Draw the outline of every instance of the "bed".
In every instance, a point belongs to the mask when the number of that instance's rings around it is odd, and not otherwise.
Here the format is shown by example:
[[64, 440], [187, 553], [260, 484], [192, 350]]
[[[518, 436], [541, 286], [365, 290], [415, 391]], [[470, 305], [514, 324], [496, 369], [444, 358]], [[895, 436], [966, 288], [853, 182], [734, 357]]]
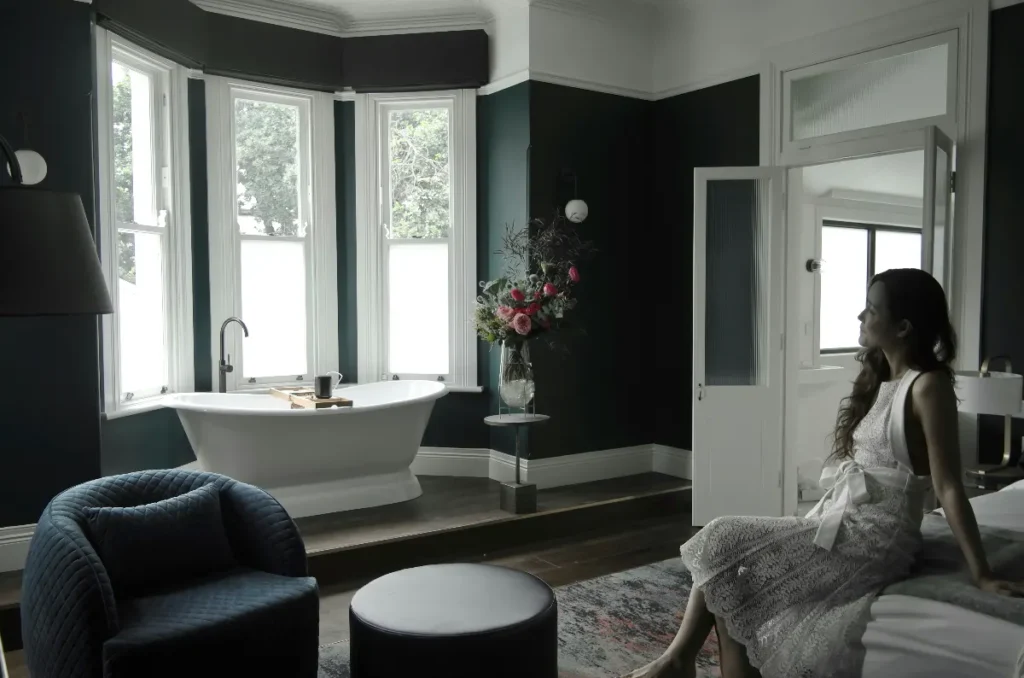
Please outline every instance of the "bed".
[[[1018, 667], [1018, 658], [1024, 645], [1024, 626], [949, 603], [907, 595], [885, 593], [871, 606], [871, 618], [862, 637], [866, 650], [863, 678], [901, 677], [906, 678], [942, 678], [946, 677], [997, 678], [1024, 676]], [[1024, 481], [971, 501], [980, 527], [1019, 533], [1024, 541]]]

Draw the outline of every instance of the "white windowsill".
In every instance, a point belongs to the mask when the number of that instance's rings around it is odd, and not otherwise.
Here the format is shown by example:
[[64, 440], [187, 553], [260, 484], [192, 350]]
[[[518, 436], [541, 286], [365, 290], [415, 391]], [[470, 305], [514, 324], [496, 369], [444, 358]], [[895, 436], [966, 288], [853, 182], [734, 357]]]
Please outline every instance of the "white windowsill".
[[846, 368], [836, 365], [822, 365], [815, 368], [801, 368], [799, 371], [799, 383], [802, 385], [815, 384], [834, 383], [845, 379]]
[[102, 416], [107, 420], [113, 420], [125, 417], [154, 411], [165, 407], [164, 402], [166, 396], [160, 396], [158, 395], [128, 404], [123, 404], [115, 412], [105, 412]]

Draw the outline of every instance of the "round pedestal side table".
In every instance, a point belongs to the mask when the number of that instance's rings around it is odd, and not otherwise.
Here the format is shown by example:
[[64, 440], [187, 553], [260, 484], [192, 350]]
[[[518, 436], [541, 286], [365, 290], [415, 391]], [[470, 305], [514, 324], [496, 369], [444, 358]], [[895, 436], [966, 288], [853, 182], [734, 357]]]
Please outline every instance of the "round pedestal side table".
[[537, 511], [537, 488], [535, 484], [525, 484], [521, 483], [520, 466], [520, 431], [523, 427], [543, 423], [551, 419], [547, 415], [531, 413], [521, 414], [503, 414], [487, 416], [484, 421], [488, 426], [505, 427], [513, 427], [515, 432], [515, 478], [513, 483], [501, 483], [500, 496], [500, 508], [505, 511], [517, 514], [533, 513]]

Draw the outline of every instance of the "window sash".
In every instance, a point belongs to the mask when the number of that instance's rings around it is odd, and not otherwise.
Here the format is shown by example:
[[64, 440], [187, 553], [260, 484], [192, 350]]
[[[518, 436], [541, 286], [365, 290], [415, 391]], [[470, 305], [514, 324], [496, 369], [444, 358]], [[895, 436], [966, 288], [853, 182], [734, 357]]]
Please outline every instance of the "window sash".
[[[864, 286], [866, 293], [869, 282], [874, 275], [877, 252], [877, 234], [881, 232], [908, 233], [921, 235], [921, 228], [917, 227], [886, 224], [860, 223], [826, 219], [822, 221], [822, 228], [839, 228], [863, 231], [867, 232], [867, 265]], [[855, 353], [860, 350], [861, 346], [849, 346], [847, 347], [836, 347], [820, 349], [819, 354], [824, 355], [835, 355]], [[817, 317], [820, 332], [821, 314], [819, 306]]]
[[[457, 161], [453, 153], [454, 101], [429, 99], [382, 103], [378, 108], [376, 123], [379, 141], [377, 150], [380, 169], [379, 202], [382, 216], [381, 225], [382, 246], [380, 260], [382, 289], [381, 298], [382, 310], [381, 339], [383, 351], [382, 379], [422, 379], [440, 381], [452, 381], [455, 362], [452, 320], [452, 261], [453, 257], [451, 241], [457, 226], [453, 217], [453, 186], [449, 191], [449, 236], [445, 238], [389, 238], [393, 223], [393, 207], [391, 178], [390, 117], [392, 112], [438, 109], [447, 110], [449, 118], [449, 174], [453, 174], [454, 166]], [[448, 244], [448, 321], [449, 326], [447, 348], [449, 369], [444, 373], [416, 372], [391, 372], [391, 341], [390, 250], [392, 245], [438, 244], [443, 242]]]
[[[242, 275], [241, 244], [243, 240], [257, 240], [261, 242], [304, 242], [304, 251], [306, 348], [305, 365], [301, 374], [283, 374], [254, 377], [246, 376], [244, 340], [241, 334], [235, 337], [234, 373], [227, 375], [236, 379], [236, 387], [296, 383], [309, 380], [313, 374], [311, 369], [315, 353], [315, 327], [312, 299], [314, 292], [311, 261], [311, 250], [308, 240], [310, 224], [312, 193], [310, 185], [311, 173], [311, 107], [308, 99], [260, 89], [247, 89], [243, 87], [232, 87], [230, 108], [231, 124], [231, 176], [234, 183], [238, 180], [236, 103], [241, 100], [290, 106], [298, 108], [298, 145], [299, 149], [297, 174], [298, 192], [298, 222], [300, 230], [304, 229], [307, 236], [278, 236], [241, 234], [236, 219], [232, 224], [234, 259], [238, 263], [234, 272], [235, 289], [234, 296], [237, 315], [245, 320], [242, 304]], [[237, 220], [238, 210], [236, 198], [233, 210]]]
[[435, 100], [426, 99], [422, 101], [416, 101], [382, 104], [379, 108], [377, 124], [379, 137], [380, 186], [379, 201], [382, 219], [381, 223], [385, 241], [395, 242], [399, 240], [419, 240], [440, 241], [442, 238], [390, 238], [394, 223], [391, 179], [390, 116], [392, 112], [427, 110], [447, 110], [449, 127], [448, 137], [449, 179], [449, 239], [454, 228], [454, 167], [456, 160], [454, 156], [453, 139], [455, 107], [453, 101]]
[[[103, 317], [104, 410], [110, 413], [146, 398], [173, 391], [189, 391], [193, 389], [190, 215], [190, 193], [188, 184], [187, 77], [185, 69], [150, 53], [101, 29], [97, 29], [96, 46], [98, 81], [97, 102], [99, 126], [98, 147], [100, 160], [98, 241], [101, 261], [116, 313]], [[161, 261], [161, 300], [163, 320], [163, 375], [162, 384], [128, 393], [122, 386], [121, 303], [119, 292], [119, 235], [124, 232], [157, 236]], [[152, 152], [150, 168], [153, 224], [124, 223], [118, 219], [114, 194], [113, 80], [112, 69], [114, 63], [143, 74], [150, 79], [150, 141]]]
[[[306, 363], [304, 373], [254, 377], [245, 376], [244, 339], [240, 328], [230, 326], [225, 336], [225, 349], [235, 370], [225, 376], [228, 391], [262, 388], [272, 385], [289, 386], [308, 383], [312, 376], [338, 369], [338, 331], [333, 96], [213, 76], [206, 76], [208, 145], [207, 149], [211, 261], [221, 262], [220, 267], [211, 267], [211, 377], [215, 389], [219, 380], [219, 330], [224, 319], [235, 315], [247, 320], [242, 312], [242, 290], [241, 247], [243, 242], [302, 242], [304, 255]], [[305, 228], [305, 238], [297, 236], [242, 234], [238, 226], [236, 136], [236, 103], [238, 99], [299, 107], [299, 221]]]
[[[384, 350], [383, 376], [388, 379], [417, 379], [452, 382], [455, 362], [454, 347], [454, 336], [452, 330], [452, 282], [453, 256], [451, 238], [409, 238], [393, 239], [383, 238], [381, 268], [382, 266], [382, 338]], [[391, 353], [391, 311], [390, 278], [391, 247], [395, 245], [406, 246], [435, 246], [444, 243], [448, 248], [448, 275], [447, 279], [448, 313], [448, 369], [445, 373], [429, 372], [394, 372], [390, 371]]]
[[[357, 276], [360, 302], [357, 306], [359, 382], [369, 382], [394, 378], [443, 379], [451, 387], [477, 390], [477, 340], [471, 324], [472, 306], [477, 290], [476, 263], [476, 143], [475, 90], [462, 90], [422, 94], [356, 95]], [[447, 239], [422, 238], [396, 239], [390, 243], [448, 244], [449, 257], [448, 374], [393, 374], [388, 371], [390, 359], [387, 288], [389, 272], [390, 246], [384, 227], [385, 220], [390, 220], [389, 206], [390, 190], [383, 178], [390, 177], [387, 130], [390, 111], [438, 108], [443, 105], [449, 109], [450, 209], [450, 227]]]

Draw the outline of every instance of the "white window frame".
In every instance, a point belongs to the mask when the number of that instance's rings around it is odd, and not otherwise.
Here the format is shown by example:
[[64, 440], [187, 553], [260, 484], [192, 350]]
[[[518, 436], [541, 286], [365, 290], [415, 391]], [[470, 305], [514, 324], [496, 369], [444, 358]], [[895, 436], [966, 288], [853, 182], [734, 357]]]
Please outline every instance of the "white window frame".
[[[950, 138], [955, 139], [957, 127], [957, 71], [959, 63], [958, 48], [958, 31], [954, 29], [864, 52], [782, 72], [781, 135], [783, 165], [800, 164], [808, 158], [807, 151], [821, 147], [853, 140], [918, 129], [932, 125], [939, 127]], [[946, 92], [946, 113], [942, 115], [857, 129], [844, 132], [795, 140], [792, 135], [792, 82], [803, 78], [846, 69], [862, 64], [934, 47], [945, 44], [947, 48]]]
[[307, 374], [244, 379], [244, 338], [240, 328], [231, 325], [225, 335], [225, 351], [235, 369], [226, 376], [227, 391], [307, 384], [316, 376], [339, 370], [337, 271], [337, 234], [333, 95], [212, 76], [206, 76], [210, 267], [211, 285], [211, 356], [213, 385], [219, 383], [219, 340], [221, 323], [229, 317], [238, 316], [245, 320], [241, 312], [240, 242], [244, 239], [263, 239], [269, 236], [244, 236], [239, 231], [236, 218], [236, 180], [234, 103], [237, 98], [295, 105], [300, 108], [300, 220], [305, 223], [306, 237], [274, 236], [274, 240], [304, 241], [306, 266]]
[[151, 76], [153, 84], [154, 146], [155, 209], [164, 221], [164, 227], [131, 226], [132, 230], [157, 234], [163, 238], [164, 265], [165, 343], [167, 354], [167, 384], [150, 392], [124, 394], [120, 385], [120, 329], [118, 312], [103, 317], [104, 410], [108, 416], [150, 406], [163, 393], [194, 391], [193, 303], [191, 248], [191, 209], [188, 104], [188, 70], [141, 48], [96, 26], [98, 155], [99, 159], [99, 233], [101, 263], [114, 306], [118, 309], [118, 227], [115, 208], [112, 126], [113, 112], [111, 64], [114, 59]]
[[[453, 390], [479, 391], [477, 368], [477, 337], [472, 325], [472, 313], [477, 289], [476, 256], [476, 90], [456, 90], [418, 94], [356, 94], [356, 139], [358, 379], [362, 383], [398, 378], [442, 380]], [[391, 374], [388, 369], [387, 241], [383, 221], [380, 151], [387, 145], [387, 127], [381, 123], [392, 109], [446, 107], [450, 111], [451, 179], [451, 225], [448, 238], [449, 256], [449, 374]]]
[[[920, 199], [873, 194], [856, 191], [834, 190], [827, 196], [813, 199], [809, 202], [814, 212], [813, 224], [814, 259], [821, 260], [822, 229], [826, 222], [833, 221], [921, 230], [923, 221], [923, 207]], [[854, 354], [835, 351], [821, 352], [820, 343], [821, 275], [813, 275], [813, 306], [805, 311], [809, 316], [811, 335], [811, 356], [804, 356], [802, 361], [805, 366], [819, 368], [823, 362], [832, 364]]]

